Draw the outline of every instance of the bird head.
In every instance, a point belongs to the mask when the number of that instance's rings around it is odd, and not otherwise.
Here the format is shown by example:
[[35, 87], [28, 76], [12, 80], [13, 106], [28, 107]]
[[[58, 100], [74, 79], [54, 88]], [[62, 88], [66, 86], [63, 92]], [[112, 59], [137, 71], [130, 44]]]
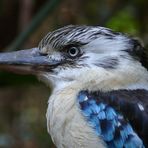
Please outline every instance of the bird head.
[[120, 86], [119, 84], [123, 86], [140, 81], [144, 81], [147, 76], [147, 62], [145, 56], [144, 49], [139, 41], [124, 34], [117, 32], [115, 32], [110, 29], [102, 27], [94, 26], [76, 26], [70, 25], [48, 33], [41, 41], [38, 48], [35, 48], [27, 50], [22, 50], [14, 52], [0, 54], [0, 64], [3, 68], [24, 73], [24, 71], [37, 75], [42, 79], [48, 83], [51, 83], [53, 87], [60, 86], [58, 85], [64, 86], [73, 83], [78, 83], [82, 86], [88, 88], [92, 83], [92, 88], [98, 85], [102, 88], [106, 86], [115, 88]]

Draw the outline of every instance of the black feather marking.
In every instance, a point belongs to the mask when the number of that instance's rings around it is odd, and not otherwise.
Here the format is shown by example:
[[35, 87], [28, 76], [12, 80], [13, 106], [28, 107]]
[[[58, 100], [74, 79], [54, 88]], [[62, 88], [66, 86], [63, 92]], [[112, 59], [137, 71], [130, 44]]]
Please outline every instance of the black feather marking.
[[134, 59], [139, 60], [141, 62], [142, 66], [144, 66], [148, 71], [148, 52], [137, 39], [135, 39], [131, 38], [130, 40], [129, 38], [129, 43], [131, 46], [132, 47], [126, 50], [125, 51], [129, 53], [133, 58], [134, 56]]
[[96, 63], [94, 63], [96, 66], [101, 67], [107, 69], [113, 69], [117, 68], [117, 67], [119, 63], [119, 62], [118, 58], [114, 57], [106, 57], [102, 60], [98, 59], [100, 60]]

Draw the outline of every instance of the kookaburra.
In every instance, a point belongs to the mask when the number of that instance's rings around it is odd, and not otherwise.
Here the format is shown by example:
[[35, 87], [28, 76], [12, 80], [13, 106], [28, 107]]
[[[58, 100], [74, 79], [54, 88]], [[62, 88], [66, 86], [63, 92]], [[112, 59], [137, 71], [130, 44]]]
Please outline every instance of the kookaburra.
[[0, 67], [7, 70], [25, 72], [36, 75], [40, 79], [51, 86], [52, 92], [48, 102], [47, 116], [47, 127], [54, 143], [59, 148], [103, 148], [107, 147], [112, 148], [141, 148], [148, 147], [148, 64], [144, 48], [139, 41], [122, 33], [112, 31], [111, 29], [97, 26], [78, 26], [70, 25], [48, 33], [39, 44], [39, 47], [26, 50], [4, 53], [0, 53]]

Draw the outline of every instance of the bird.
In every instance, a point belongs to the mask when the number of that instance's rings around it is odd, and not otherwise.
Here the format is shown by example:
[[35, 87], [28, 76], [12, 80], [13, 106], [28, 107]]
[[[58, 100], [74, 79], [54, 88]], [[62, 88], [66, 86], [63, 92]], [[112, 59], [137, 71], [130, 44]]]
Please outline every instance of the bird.
[[124, 33], [114, 31], [108, 28], [98, 26], [76, 25], [69, 25], [48, 33], [40, 42], [38, 47], [29, 49], [3, 53], [0, 53], [0, 69], [8, 70], [14, 72], [26, 73], [35, 75], [42, 81], [51, 87], [52, 92], [49, 98], [46, 116], [47, 120], [47, 129], [54, 143], [57, 148], [144, 148], [148, 147], [148, 64], [146, 50], [143, 44], [137, 39]]

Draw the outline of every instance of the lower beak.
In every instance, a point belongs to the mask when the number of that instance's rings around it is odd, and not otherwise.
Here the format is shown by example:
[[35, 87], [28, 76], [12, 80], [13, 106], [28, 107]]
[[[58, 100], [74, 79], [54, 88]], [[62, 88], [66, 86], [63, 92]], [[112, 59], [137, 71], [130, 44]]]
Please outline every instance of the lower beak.
[[12, 52], [0, 53], [0, 69], [5, 69], [3, 70], [11, 71], [16, 73], [29, 74], [27, 73], [36, 74], [44, 71], [48, 72], [53, 70], [52, 69], [56, 66], [60, 64], [59, 63], [58, 61], [54, 61], [49, 59], [48, 56], [42, 55], [39, 53], [39, 49], [37, 48], [33, 48], [31, 49], [16, 51]]

